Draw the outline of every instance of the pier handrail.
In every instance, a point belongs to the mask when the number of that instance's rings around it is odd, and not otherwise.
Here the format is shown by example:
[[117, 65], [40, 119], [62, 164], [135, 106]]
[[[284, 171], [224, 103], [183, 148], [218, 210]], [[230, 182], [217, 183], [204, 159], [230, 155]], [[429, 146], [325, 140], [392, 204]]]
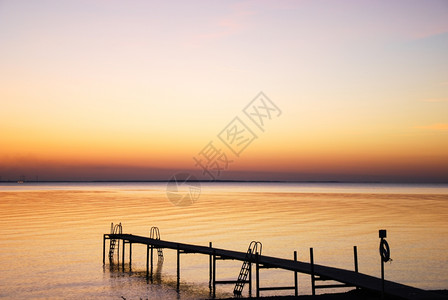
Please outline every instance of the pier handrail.
[[249, 274], [251, 270], [251, 259], [252, 261], [254, 255], [261, 255], [262, 247], [262, 243], [258, 241], [252, 241], [250, 244], [246, 253], [245, 260], [244, 260], [236, 283], [234, 289], [233, 294], [238, 297], [241, 297], [244, 286], [247, 281], [247, 277]]
[[[160, 232], [159, 228], [154, 226], [150, 228], [150, 238], [152, 239], [159, 240], [161, 239]], [[157, 249], [158, 257], [158, 261], [161, 262], [164, 260], [164, 257], [162, 248], [158, 247], [155, 249]], [[152, 252], [151, 253], [151, 259], [152, 257]], [[150, 250], [152, 251], [152, 249]]]
[[[111, 239], [110, 241], [109, 252], [109, 260], [113, 262], [113, 258], [116, 246], [117, 240], [118, 240], [118, 250], [119, 248], [120, 242], [119, 240], [121, 239]], [[120, 234], [122, 234], [122, 228], [121, 221], [120, 223], [115, 225], [115, 227], [113, 223], [111, 223], [111, 235]]]
[[150, 238], [158, 240], [160, 240], [160, 232], [158, 227], [153, 227], [155, 226], [151, 227], [150, 232]]

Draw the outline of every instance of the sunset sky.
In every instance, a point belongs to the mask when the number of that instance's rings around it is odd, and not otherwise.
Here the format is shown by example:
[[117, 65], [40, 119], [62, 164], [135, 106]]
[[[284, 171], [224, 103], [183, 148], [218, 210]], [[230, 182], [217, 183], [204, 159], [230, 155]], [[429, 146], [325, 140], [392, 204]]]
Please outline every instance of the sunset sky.
[[[391, 182], [448, 182], [448, 1], [183, 1], [26, 1], [0, 0], [0, 180], [17, 180], [22, 174], [28, 180], [166, 180], [179, 171], [193, 172], [199, 179], [210, 179], [195, 162], [210, 142], [231, 162], [219, 173], [215, 171], [215, 179], [312, 180], [384, 181]], [[236, 156], [218, 136], [236, 117], [257, 136]], [[277, 108], [260, 129], [243, 111], [261, 91]]]

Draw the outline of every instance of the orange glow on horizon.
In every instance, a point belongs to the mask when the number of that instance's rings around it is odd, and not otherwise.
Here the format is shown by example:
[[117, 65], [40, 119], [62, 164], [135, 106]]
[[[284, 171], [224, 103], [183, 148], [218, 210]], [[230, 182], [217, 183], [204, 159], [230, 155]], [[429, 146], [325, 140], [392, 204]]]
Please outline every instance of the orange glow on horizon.
[[[296, 178], [295, 174], [317, 174], [313, 178], [352, 174], [354, 178], [395, 174], [398, 180], [416, 174], [423, 180], [448, 181], [448, 144], [447, 43], [448, 24], [441, 3], [421, 4], [406, 8], [401, 4], [390, 7], [383, 3], [363, 3], [355, 5], [322, 5], [317, 2], [288, 4], [288, 14], [278, 2], [249, 2], [241, 6], [219, 1], [197, 9], [195, 5], [178, 4], [190, 11], [173, 10], [172, 4], [146, 2], [138, 8], [119, 2], [113, 4], [73, 2], [69, 5], [34, 5], [6, 1], [0, 10], [0, 37], [2, 41], [0, 60], [0, 178], [15, 178], [22, 174], [40, 174], [44, 178], [83, 178], [163, 178], [176, 170], [199, 170], [192, 159], [211, 141], [232, 160], [224, 178], [269, 178], [269, 174], [285, 174], [283, 178]], [[238, 158], [216, 137], [237, 116], [258, 136]], [[258, 128], [243, 111], [261, 90], [283, 112], [278, 117], [266, 118], [263, 130]], [[326, 14], [332, 10], [344, 12], [343, 22], [339, 14]], [[402, 22], [397, 23], [392, 16], [403, 14]]]

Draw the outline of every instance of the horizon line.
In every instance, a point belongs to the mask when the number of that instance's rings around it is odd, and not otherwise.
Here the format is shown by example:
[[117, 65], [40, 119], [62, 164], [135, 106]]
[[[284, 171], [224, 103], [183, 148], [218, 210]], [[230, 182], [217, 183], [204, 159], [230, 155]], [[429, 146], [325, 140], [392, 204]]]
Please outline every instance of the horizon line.
[[[432, 182], [410, 181], [368, 181], [324, 180], [233, 180], [188, 180], [189, 182], [212, 183], [342, 183], [375, 184], [448, 184], [448, 182]], [[0, 183], [13, 183], [17, 184], [36, 183], [146, 183], [167, 183], [172, 180], [28, 180], [24, 181], [16, 180], [0, 180]]]

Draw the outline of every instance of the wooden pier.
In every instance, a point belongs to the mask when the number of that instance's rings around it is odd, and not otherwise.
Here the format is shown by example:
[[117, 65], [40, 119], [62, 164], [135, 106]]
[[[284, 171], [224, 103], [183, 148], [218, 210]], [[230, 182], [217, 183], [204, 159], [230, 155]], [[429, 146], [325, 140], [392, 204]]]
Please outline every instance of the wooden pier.
[[[312, 291], [314, 295], [316, 289], [322, 288], [353, 287], [365, 289], [382, 294], [382, 279], [357, 272], [357, 263], [356, 246], [355, 249], [355, 270], [353, 271], [320, 265], [314, 264], [312, 248], [310, 250], [311, 262], [305, 262], [297, 261], [297, 256], [294, 252], [294, 259], [291, 260], [256, 254], [249, 259], [250, 272], [249, 275], [249, 280], [245, 281], [249, 287], [249, 296], [252, 296], [252, 265], [255, 265], [255, 286], [256, 296], [260, 297], [260, 291], [267, 290], [294, 290], [294, 295], [298, 295], [298, 281], [297, 272], [311, 275]], [[126, 250], [125, 245], [129, 244], [128, 250], [129, 264], [132, 265], [132, 248], [133, 244], [138, 244], [145, 245], [147, 249], [146, 264], [147, 274], [152, 273], [153, 265], [152, 253], [154, 249], [171, 249], [177, 251], [177, 280], [178, 286], [180, 281], [180, 254], [187, 253], [193, 253], [207, 255], [209, 256], [209, 287], [214, 298], [217, 284], [234, 284], [238, 281], [222, 281], [216, 280], [216, 260], [230, 260], [247, 261], [246, 252], [242, 252], [212, 247], [212, 242], [208, 246], [204, 246], [161, 240], [160, 236], [153, 238], [128, 234], [103, 234], [103, 265], [106, 261], [106, 240], [122, 241], [121, 262], [124, 268]], [[448, 299], [441, 295], [420, 289], [386, 280], [384, 283], [384, 291], [385, 295], [399, 298], [413, 300]], [[292, 271], [294, 276], [294, 285], [285, 287], [260, 287], [259, 274], [262, 268], [274, 268]], [[329, 280], [339, 282], [338, 284], [316, 285], [317, 281], [322, 281]]]

